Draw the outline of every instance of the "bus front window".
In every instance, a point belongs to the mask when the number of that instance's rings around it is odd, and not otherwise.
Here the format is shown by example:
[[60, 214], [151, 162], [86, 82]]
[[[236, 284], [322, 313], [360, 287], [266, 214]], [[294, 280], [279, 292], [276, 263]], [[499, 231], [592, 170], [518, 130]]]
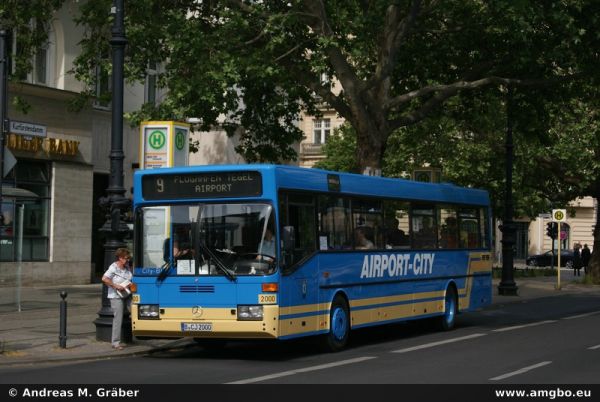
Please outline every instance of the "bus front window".
[[[205, 204], [200, 209], [198, 219], [198, 236], [200, 243], [199, 247], [205, 246], [210, 250], [215, 252], [215, 256], [233, 273], [237, 275], [259, 275], [272, 273], [275, 268], [275, 257], [274, 226], [272, 208], [269, 204]], [[206, 267], [206, 259], [200, 262]]]
[[276, 264], [275, 228], [271, 205], [265, 204], [212, 204], [178, 205], [142, 208], [140, 254], [144, 268], [175, 268], [170, 275], [226, 275], [232, 279], [239, 275], [264, 275], [274, 273]]

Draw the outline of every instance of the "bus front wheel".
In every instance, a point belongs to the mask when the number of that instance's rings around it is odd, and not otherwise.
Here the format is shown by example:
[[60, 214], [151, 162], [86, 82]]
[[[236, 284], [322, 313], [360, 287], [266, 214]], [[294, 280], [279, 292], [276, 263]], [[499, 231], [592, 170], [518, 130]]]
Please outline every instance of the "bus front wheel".
[[437, 325], [439, 329], [445, 331], [453, 329], [456, 323], [456, 317], [458, 310], [458, 304], [456, 291], [454, 287], [451, 286], [447, 289], [444, 301], [444, 314], [436, 318], [438, 319]]
[[336, 352], [342, 350], [346, 345], [348, 341], [350, 328], [350, 318], [349, 309], [345, 299], [338, 295], [333, 300], [330, 311], [330, 329], [324, 338], [324, 345], [327, 351]]

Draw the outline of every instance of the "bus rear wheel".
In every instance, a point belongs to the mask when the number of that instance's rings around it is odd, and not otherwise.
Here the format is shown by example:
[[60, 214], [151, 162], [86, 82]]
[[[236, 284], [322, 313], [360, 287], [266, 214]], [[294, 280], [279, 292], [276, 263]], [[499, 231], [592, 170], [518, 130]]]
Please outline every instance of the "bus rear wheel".
[[350, 328], [350, 320], [349, 309], [345, 299], [338, 295], [333, 300], [330, 311], [330, 330], [324, 337], [323, 347], [330, 352], [336, 352], [342, 350], [346, 345], [348, 341]]
[[441, 330], [446, 331], [450, 330], [454, 328], [456, 323], [456, 318], [458, 311], [458, 304], [456, 291], [454, 287], [450, 286], [446, 291], [444, 302], [444, 312], [442, 316], [437, 317], [437, 327]]

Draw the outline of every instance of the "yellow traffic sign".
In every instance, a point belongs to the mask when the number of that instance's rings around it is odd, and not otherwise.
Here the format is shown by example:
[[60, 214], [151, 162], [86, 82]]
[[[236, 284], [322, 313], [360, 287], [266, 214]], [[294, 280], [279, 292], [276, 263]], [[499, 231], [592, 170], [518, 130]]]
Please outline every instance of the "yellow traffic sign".
[[566, 220], [566, 209], [553, 209], [552, 212], [552, 221], [557, 222], [565, 222]]

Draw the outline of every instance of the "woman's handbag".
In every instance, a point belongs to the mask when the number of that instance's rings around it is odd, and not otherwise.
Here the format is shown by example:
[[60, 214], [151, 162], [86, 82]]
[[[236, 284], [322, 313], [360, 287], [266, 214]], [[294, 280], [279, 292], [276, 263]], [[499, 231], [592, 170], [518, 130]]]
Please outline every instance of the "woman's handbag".
[[120, 298], [125, 299], [129, 297], [131, 297], [132, 292], [134, 292], [137, 290], [137, 286], [133, 283], [128, 280], [127, 280], [119, 285], [124, 286], [124, 290], [118, 290], [116, 291]]

